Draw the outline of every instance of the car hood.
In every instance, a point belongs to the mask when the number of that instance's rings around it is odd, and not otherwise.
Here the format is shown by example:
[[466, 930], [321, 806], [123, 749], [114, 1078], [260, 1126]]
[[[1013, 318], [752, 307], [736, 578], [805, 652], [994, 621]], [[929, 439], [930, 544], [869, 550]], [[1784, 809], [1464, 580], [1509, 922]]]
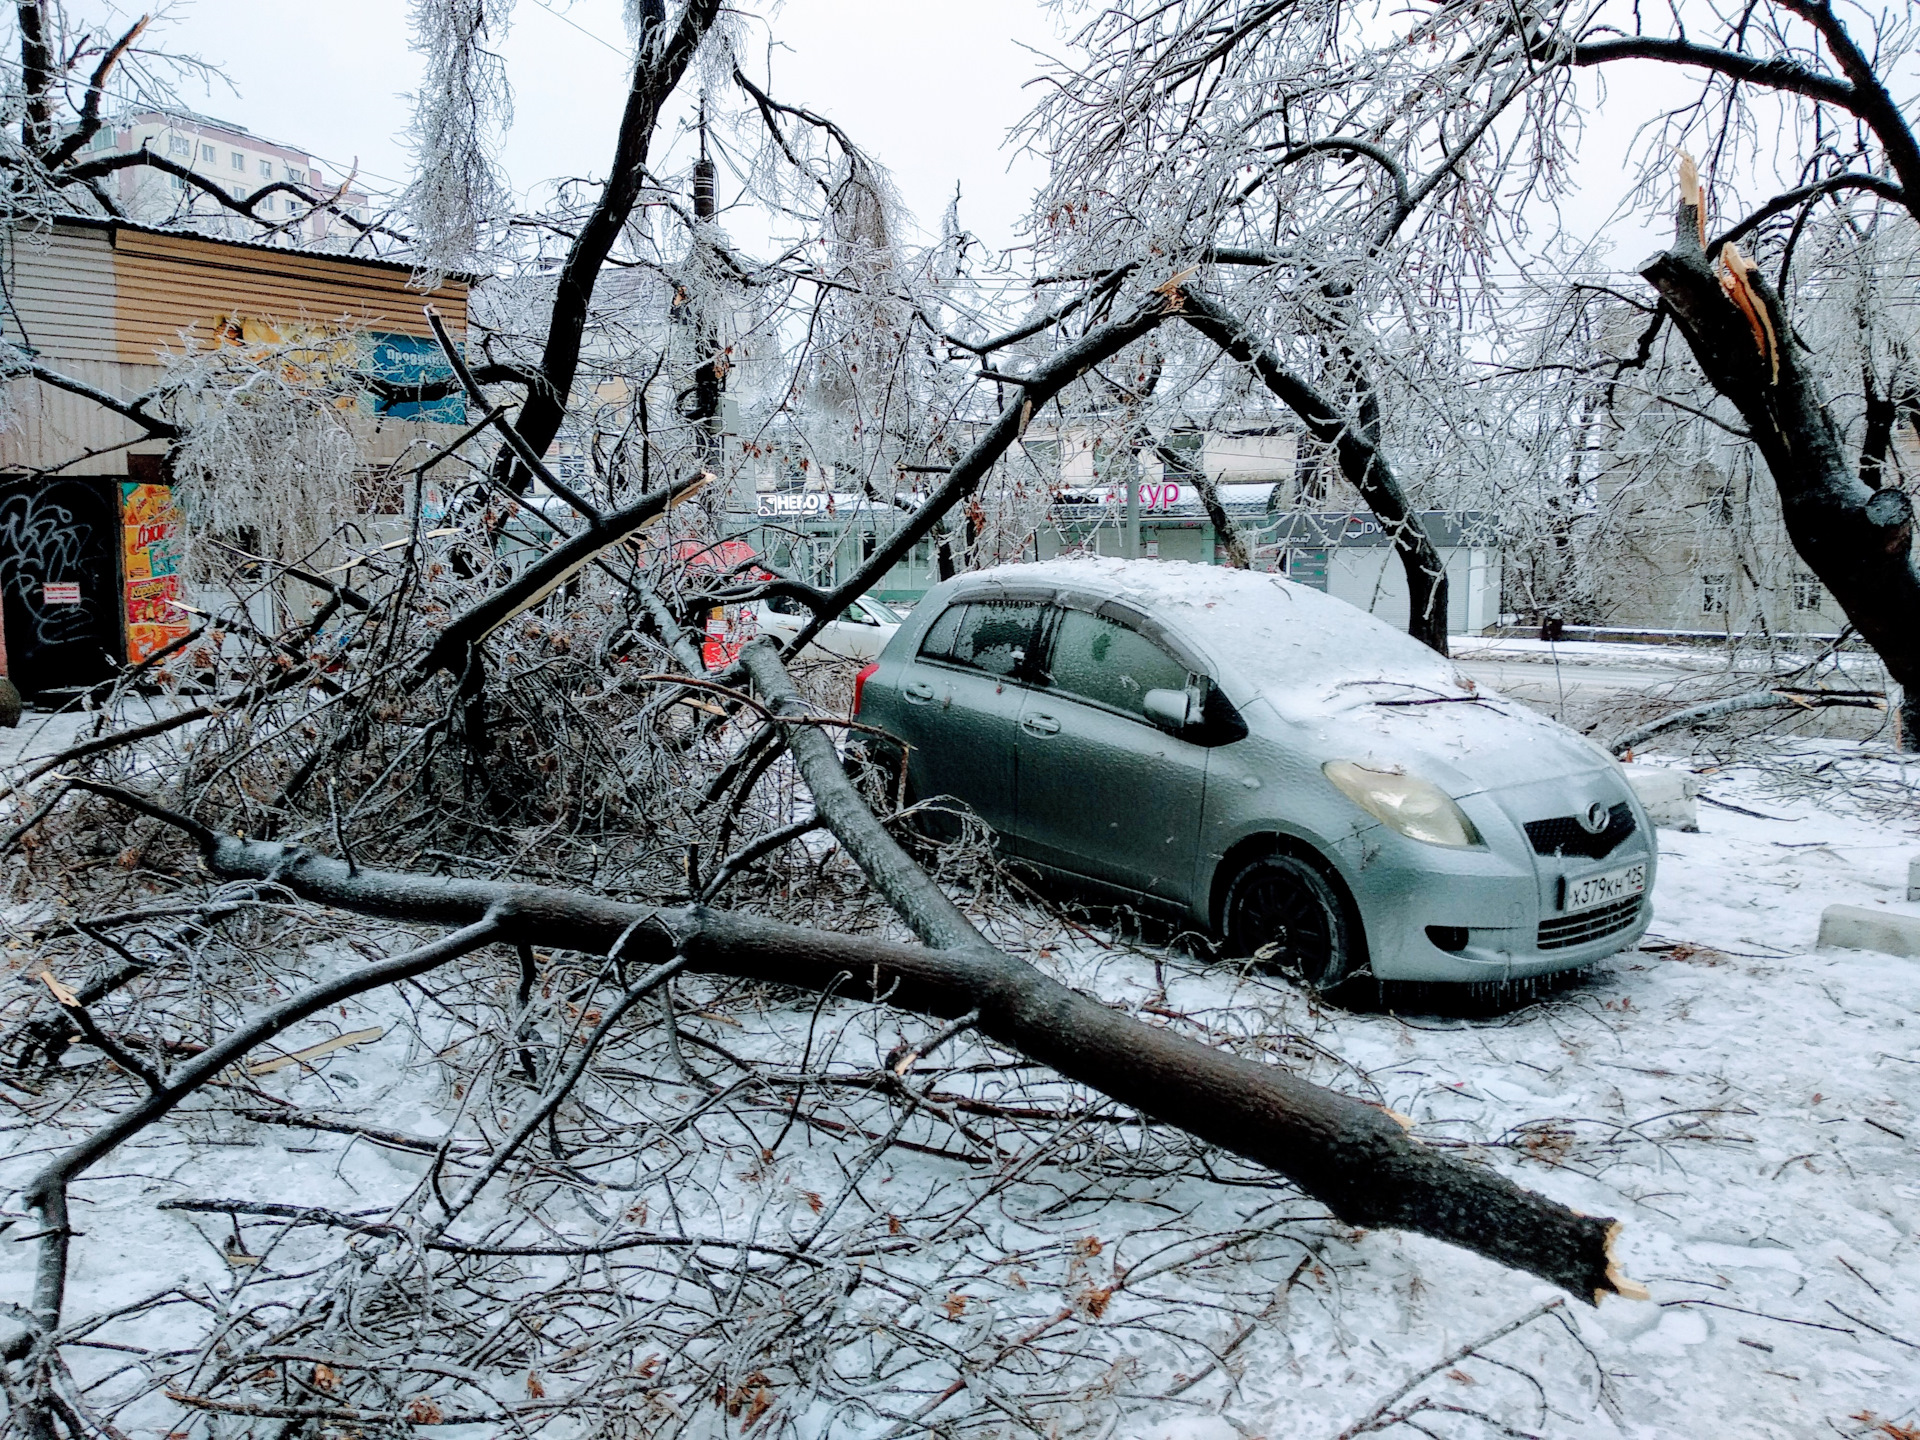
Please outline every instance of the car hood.
[[1383, 770], [1404, 769], [1432, 782], [1456, 798], [1484, 791], [1495, 791], [1617, 770], [1617, 763], [1592, 744], [1564, 726], [1498, 694], [1482, 691], [1474, 700], [1408, 704], [1383, 704], [1361, 701], [1323, 711], [1311, 719], [1292, 717], [1289, 722], [1322, 760], [1344, 759]]

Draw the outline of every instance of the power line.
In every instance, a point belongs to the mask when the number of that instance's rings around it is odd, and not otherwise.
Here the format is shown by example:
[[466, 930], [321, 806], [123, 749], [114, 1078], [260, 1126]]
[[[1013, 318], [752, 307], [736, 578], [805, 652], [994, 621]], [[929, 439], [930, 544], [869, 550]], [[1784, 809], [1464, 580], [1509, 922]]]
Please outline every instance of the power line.
[[587, 28], [555, 8], [548, 0], [533, 0], [536, 5], [585, 36], [625, 59], [631, 58], [630, 51], [607, 40], [595, 32]]

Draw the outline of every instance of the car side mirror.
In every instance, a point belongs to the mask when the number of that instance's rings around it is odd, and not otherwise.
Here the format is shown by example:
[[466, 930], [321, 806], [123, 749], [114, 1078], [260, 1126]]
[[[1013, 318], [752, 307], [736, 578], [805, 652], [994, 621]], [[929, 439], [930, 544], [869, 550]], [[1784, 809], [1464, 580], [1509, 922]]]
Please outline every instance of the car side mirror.
[[1197, 721], [1199, 706], [1191, 692], [1183, 689], [1153, 689], [1145, 692], [1142, 701], [1143, 711], [1147, 719], [1157, 727], [1172, 733], [1178, 733]]

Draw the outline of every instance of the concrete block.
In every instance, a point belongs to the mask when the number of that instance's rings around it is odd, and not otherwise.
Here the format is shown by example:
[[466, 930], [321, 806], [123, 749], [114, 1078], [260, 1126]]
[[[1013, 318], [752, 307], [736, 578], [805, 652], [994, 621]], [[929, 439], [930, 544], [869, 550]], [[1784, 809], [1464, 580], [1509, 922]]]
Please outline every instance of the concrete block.
[[1920, 958], [1920, 916], [1860, 906], [1832, 905], [1822, 912], [1817, 944], [1819, 948], [1846, 948], [1876, 951], [1898, 956]]
[[1622, 770], [1654, 825], [1690, 832], [1698, 831], [1697, 798], [1699, 787], [1698, 778], [1686, 771], [1660, 766], [1627, 763]]

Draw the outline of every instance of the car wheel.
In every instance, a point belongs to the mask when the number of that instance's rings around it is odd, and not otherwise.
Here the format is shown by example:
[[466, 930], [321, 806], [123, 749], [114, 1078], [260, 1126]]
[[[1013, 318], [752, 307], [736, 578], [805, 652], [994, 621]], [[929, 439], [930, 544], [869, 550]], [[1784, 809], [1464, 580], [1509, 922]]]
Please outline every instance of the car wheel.
[[1315, 992], [1330, 992], [1350, 976], [1356, 947], [1345, 905], [1332, 884], [1315, 866], [1291, 854], [1273, 853], [1253, 859], [1234, 877], [1225, 895], [1223, 930], [1230, 954], [1253, 959], [1300, 982]]

